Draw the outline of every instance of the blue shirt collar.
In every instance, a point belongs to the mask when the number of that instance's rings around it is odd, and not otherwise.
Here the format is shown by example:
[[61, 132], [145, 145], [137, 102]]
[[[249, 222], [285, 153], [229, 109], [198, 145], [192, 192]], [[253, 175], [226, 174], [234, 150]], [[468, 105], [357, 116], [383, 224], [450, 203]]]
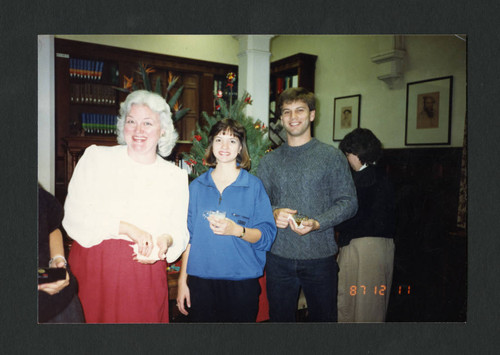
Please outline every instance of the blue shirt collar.
[[[230, 186], [248, 187], [249, 185], [249, 172], [244, 169], [240, 169], [240, 172], [237, 178]], [[209, 170], [203, 174], [198, 178], [200, 183], [201, 183], [208, 186], [216, 187], [211, 175], [211, 174], [214, 169], [215, 168], [209, 168]]]

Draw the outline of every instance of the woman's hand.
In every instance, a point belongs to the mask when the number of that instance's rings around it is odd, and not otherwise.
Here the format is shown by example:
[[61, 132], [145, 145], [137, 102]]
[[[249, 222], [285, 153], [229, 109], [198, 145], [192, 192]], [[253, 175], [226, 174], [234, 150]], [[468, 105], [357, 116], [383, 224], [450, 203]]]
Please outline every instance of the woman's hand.
[[[166, 256], [168, 249], [173, 243], [173, 239], [170, 235], [166, 234], [160, 235], [157, 239], [156, 243], [158, 247], [158, 258], [161, 260], [166, 260]], [[137, 256], [137, 254], [133, 254], [133, 260], [137, 261], [143, 264], [148, 264], [150, 265], [155, 263], [159, 260], [153, 259], [147, 259], [141, 258], [140, 260]]]
[[166, 260], [166, 255], [169, 247], [173, 244], [173, 240], [172, 236], [167, 234], [163, 234], [157, 238], [157, 246], [159, 247], [159, 251], [158, 256], [161, 260]]
[[[66, 272], [66, 278], [63, 280], [59, 280], [51, 283], [47, 283], [38, 285], [38, 290], [43, 291], [49, 294], [49, 295], [53, 295], [58, 293], [62, 290], [69, 285], [69, 275], [67, 271]], [[64, 262], [63, 262], [57, 265], [63, 264], [62, 265], [61, 267], [64, 267]], [[58, 268], [60, 267], [59, 265]]]
[[227, 218], [218, 218], [210, 215], [207, 219], [209, 222], [210, 227], [214, 234], [221, 235], [232, 235], [236, 236], [241, 234], [241, 228], [236, 223], [231, 220]]
[[138, 248], [138, 253], [147, 257], [150, 256], [154, 246], [153, 243], [153, 239], [151, 235], [147, 232], [127, 222], [121, 221], [120, 224], [119, 233], [127, 235], [131, 239], [137, 244]]
[[181, 279], [179, 279], [178, 284], [177, 297], [176, 302], [177, 300], [177, 306], [179, 310], [182, 314], [187, 316], [188, 314], [186, 307], [189, 308], [191, 307], [190, 296], [190, 291], [186, 281], [181, 281]]

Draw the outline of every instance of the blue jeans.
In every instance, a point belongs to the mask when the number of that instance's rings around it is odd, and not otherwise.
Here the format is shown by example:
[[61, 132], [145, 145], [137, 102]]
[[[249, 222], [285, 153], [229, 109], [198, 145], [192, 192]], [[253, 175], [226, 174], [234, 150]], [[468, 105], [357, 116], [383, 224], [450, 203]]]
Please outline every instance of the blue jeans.
[[283, 258], [268, 252], [266, 267], [267, 293], [269, 304], [270, 322], [294, 322], [297, 310], [297, 305], [299, 293], [301, 286], [306, 299], [308, 312], [308, 322], [337, 322], [337, 300], [338, 266], [334, 256], [325, 258], [304, 260]]

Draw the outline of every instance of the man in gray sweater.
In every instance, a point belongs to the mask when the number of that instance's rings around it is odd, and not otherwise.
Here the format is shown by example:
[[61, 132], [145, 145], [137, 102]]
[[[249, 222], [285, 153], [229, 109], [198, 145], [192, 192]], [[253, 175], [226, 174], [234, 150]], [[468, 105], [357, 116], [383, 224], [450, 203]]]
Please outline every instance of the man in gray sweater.
[[[287, 133], [287, 142], [275, 150], [264, 156], [259, 162], [258, 175], [263, 182], [270, 199], [276, 224], [278, 228], [276, 240], [267, 256], [266, 273], [270, 320], [274, 322], [294, 322], [299, 291], [302, 286], [308, 308], [308, 321], [317, 322], [335, 322], [337, 318], [337, 296], [338, 268], [335, 258], [338, 249], [334, 237], [334, 226], [355, 215], [357, 208], [356, 192], [346, 158], [337, 148], [320, 142], [311, 136], [311, 123], [315, 118], [315, 97], [313, 93], [301, 88], [291, 88], [284, 91], [278, 99], [277, 106], [280, 110], [282, 123]], [[298, 226], [291, 220], [298, 213], [310, 217]]]

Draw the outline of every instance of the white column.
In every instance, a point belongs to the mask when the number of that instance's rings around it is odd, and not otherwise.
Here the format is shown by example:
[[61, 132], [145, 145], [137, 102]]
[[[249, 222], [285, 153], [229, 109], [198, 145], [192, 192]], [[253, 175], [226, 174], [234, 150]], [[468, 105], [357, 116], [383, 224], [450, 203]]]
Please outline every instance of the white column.
[[248, 105], [246, 109], [246, 114], [251, 117], [261, 120], [267, 126], [269, 122], [269, 96], [270, 74], [270, 42], [274, 35], [241, 35], [235, 37], [239, 42], [239, 55], [238, 53], [239, 63], [238, 94], [240, 98], [246, 90], [251, 96], [253, 101], [252, 105]]
[[55, 93], [54, 52], [54, 36], [50, 35], [40, 35], [38, 38], [38, 180], [50, 193], [55, 194]]

